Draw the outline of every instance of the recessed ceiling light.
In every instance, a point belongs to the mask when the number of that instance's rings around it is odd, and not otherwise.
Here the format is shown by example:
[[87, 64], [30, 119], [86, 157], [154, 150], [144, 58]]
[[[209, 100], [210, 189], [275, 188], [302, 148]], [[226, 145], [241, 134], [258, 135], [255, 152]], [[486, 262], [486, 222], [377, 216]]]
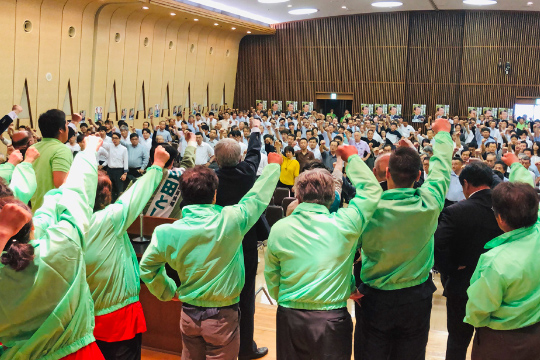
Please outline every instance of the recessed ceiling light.
[[529, 6], [533, 5], [533, 2], [529, 2], [528, 1], [527, 6]]
[[248, 34], [251, 34], [251, 31], [247, 31]]
[[258, 0], [259, 3], [280, 3], [287, 2], [290, 0]]
[[478, 6], [492, 5], [497, 4], [497, 1], [493, 0], [464, 0], [463, 3], [469, 5], [480, 5]]
[[224, 11], [247, 18], [253, 20], [259, 21], [268, 24], [275, 24], [281, 22], [274, 19], [271, 19], [253, 12], [251, 12], [241, 9], [242, 8], [223, 4], [223, 0], [191, 0], [188, 2], [198, 4], [213, 8], [214, 11], [219, 10]]
[[289, 4], [287, 7], [291, 7], [293, 6]]
[[174, 13], [170, 13], [171, 16], [176, 16], [176, 14]]
[[347, 9], [347, 7], [346, 6], [342, 6], [342, 9]]
[[234, 27], [232, 27], [232, 30], [236, 30], [236, 28]]
[[403, 5], [403, 3], [398, 1], [380, 1], [378, 2], [373, 2], [371, 5], [375, 7], [386, 8], [398, 7]]
[[195, 18], [194, 21], [199, 21], [199, 19]]
[[318, 9], [310, 8], [303, 8], [301, 9], [296, 9], [288, 11], [289, 14], [296, 15], [304, 15], [311, 14], [315, 13], [319, 11]]
[[146, 6], [143, 6], [142, 9], [147, 10], [150, 8]]
[[214, 26], [218, 26], [219, 24], [218, 23], [214, 23]]

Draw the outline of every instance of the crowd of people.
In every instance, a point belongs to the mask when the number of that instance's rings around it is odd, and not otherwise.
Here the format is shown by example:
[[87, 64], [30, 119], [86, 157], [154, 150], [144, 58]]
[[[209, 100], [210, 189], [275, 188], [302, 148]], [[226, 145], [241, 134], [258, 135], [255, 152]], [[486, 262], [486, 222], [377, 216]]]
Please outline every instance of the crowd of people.
[[[276, 103], [267, 111], [260, 102], [256, 108], [192, 114], [180, 113], [155, 123], [151, 114], [140, 129], [125, 121], [83, 121], [81, 116], [53, 109], [39, 115], [39, 131], [13, 123], [22, 109], [16, 105], [0, 122], [1, 139], [8, 149], [0, 172], [0, 246], [3, 250], [0, 267], [0, 359], [140, 359], [146, 320], [139, 298], [141, 280], [161, 301], [181, 301], [182, 359], [258, 359], [269, 352], [254, 342], [255, 282], [258, 264], [258, 243], [268, 239], [263, 272], [269, 293], [277, 302], [277, 359], [351, 359], [412, 359], [425, 359], [430, 323], [435, 272], [439, 272], [447, 300], [448, 338], [446, 358], [464, 360], [474, 332], [472, 359], [536, 359], [540, 351], [540, 283], [536, 255], [540, 252], [537, 185], [540, 178], [540, 120], [495, 118], [490, 114], [448, 118], [441, 112], [427, 118], [415, 114], [410, 123], [392, 108], [389, 115], [363, 108], [360, 114], [322, 114], [305, 108], [280, 110]], [[157, 227], [139, 264], [126, 230], [141, 214], [176, 219], [174, 223]], [[286, 209], [286, 216], [270, 227], [264, 215], [277, 187], [289, 189], [296, 199]], [[355, 300], [355, 328], [347, 308], [347, 300]], [[166, 263], [179, 275], [179, 285], [165, 273]]]

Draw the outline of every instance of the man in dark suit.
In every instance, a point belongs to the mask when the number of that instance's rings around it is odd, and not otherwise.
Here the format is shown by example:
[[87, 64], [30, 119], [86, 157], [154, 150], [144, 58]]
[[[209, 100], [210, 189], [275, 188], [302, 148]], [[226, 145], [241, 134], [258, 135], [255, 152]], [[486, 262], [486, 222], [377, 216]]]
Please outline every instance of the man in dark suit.
[[17, 117], [23, 110], [21, 106], [17, 105], [13, 105], [12, 110], [11, 112], [0, 119], [0, 135], [4, 133], [8, 128], [9, 126]]
[[484, 246], [488, 242], [503, 233], [499, 227], [492, 210], [491, 188], [493, 180], [493, 172], [489, 166], [480, 162], [475, 162], [466, 166], [462, 171], [459, 177], [466, 200], [457, 203], [444, 209], [439, 218], [439, 223], [435, 235], [435, 266], [440, 272], [444, 290], [443, 294], [447, 299], [447, 322], [448, 336], [446, 356], [446, 360], [465, 360], [468, 347], [474, 331], [474, 327], [463, 322], [468, 297], [467, 290], [481, 254], [485, 252]]
[[[246, 154], [244, 161], [241, 161], [241, 151], [237, 142], [230, 139], [225, 139], [217, 143], [214, 149], [215, 155], [219, 168], [216, 172], [219, 182], [217, 191], [216, 204], [222, 206], [236, 205], [241, 199], [252, 187], [256, 180], [256, 175], [261, 158], [260, 120], [254, 119], [251, 122], [251, 133]], [[240, 296], [239, 304], [241, 313], [240, 324], [240, 347], [239, 360], [258, 359], [269, 353], [266, 347], [258, 348], [253, 339], [254, 327], [255, 297], [255, 284], [258, 262], [257, 242], [268, 238], [269, 227], [263, 214], [256, 224], [248, 232], [245, 236], [242, 245], [243, 245], [245, 272], [245, 284]]]

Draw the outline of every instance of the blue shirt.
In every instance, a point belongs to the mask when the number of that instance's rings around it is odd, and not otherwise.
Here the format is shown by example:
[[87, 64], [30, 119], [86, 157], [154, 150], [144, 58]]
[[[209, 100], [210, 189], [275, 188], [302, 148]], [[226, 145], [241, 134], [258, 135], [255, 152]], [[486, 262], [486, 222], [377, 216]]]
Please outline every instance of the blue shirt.
[[162, 136], [165, 142], [172, 142], [172, 138], [169, 131], [165, 130], [158, 129], [156, 132], [156, 136]]
[[128, 168], [140, 168], [144, 170], [147, 167], [149, 159], [149, 149], [144, 145], [139, 143], [135, 148], [131, 143], [122, 143], [127, 148], [128, 152]]

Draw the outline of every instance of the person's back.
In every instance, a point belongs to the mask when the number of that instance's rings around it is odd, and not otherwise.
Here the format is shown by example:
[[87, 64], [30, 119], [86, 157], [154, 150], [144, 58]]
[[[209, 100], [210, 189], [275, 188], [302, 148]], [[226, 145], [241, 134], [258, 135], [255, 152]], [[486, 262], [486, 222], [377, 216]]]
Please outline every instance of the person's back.
[[64, 113], [59, 110], [50, 110], [41, 115], [38, 121], [43, 140], [32, 146], [39, 150], [40, 156], [33, 164], [34, 169], [36, 173], [37, 185], [37, 189], [31, 200], [32, 209], [35, 213], [43, 203], [43, 197], [49, 190], [60, 187], [68, 173], [73, 160], [73, 156], [70, 149], [63, 144], [67, 141], [68, 133], [68, 128]]

